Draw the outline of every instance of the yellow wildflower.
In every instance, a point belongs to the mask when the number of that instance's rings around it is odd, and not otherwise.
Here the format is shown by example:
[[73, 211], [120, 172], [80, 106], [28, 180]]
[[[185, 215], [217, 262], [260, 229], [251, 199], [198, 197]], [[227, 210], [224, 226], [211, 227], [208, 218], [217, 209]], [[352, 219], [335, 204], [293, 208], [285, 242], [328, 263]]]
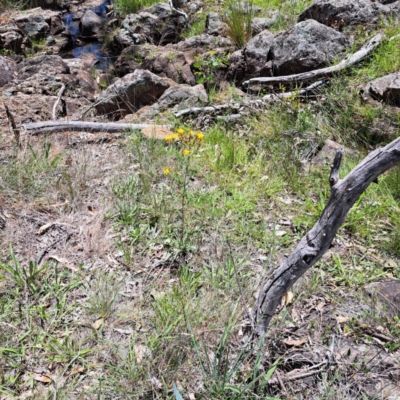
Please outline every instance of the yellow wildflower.
[[198, 138], [201, 142], [204, 138], [204, 134], [198, 131], [199, 132], [196, 132], [197, 139]]
[[178, 134], [175, 134], [171, 135], [171, 137], [174, 141], [175, 140], [179, 139], [179, 135]]
[[194, 133], [191, 129], [189, 132], [189, 135], [194, 135]]
[[163, 169], [163, 174], [165, 175], [169, 175], [171, 171], [169, 171], [171, 170], [167, 167]]
[[183, 155], [189, 155], [193, 152], [192, 151], [188, 149], [185, 149], [182, 151]]
[[184, 129], [183, 128], [179, 128], [178, 130], [177, 128], [177, 133], [181, 135], [184, 134]]
[[168, 136], [164, 136], [166, 137], [164, 138], [167, 143], [171, 143], [173, 140], [173, 139], [172, 135], [166, 135]]

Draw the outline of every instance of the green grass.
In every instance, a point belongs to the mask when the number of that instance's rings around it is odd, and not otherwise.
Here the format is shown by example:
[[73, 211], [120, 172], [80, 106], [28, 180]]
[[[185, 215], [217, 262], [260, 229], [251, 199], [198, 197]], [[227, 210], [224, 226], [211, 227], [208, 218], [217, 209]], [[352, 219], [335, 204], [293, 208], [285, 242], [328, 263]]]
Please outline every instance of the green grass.
[[132, 13], [136, 13], [143, 8], [152, 6], [158, 2], [157, 0], [115, 0], [114, 5], [114, 6], [119, 14], [125, 16]]

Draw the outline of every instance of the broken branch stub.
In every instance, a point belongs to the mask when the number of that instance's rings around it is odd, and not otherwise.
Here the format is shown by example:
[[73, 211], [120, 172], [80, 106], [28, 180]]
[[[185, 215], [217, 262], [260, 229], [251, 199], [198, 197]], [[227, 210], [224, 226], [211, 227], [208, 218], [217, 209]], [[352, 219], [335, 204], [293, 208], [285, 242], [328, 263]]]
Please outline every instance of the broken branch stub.
[[328, 202], [319, 219], [313, 227], [301, 240], [297, 246], [282, 264], [269, 276], [264, 278], [253, 313], [254, 317], [254, 334], [261, 336], [265, 334], [272, 318], [282, 298], [297, 280], [322, 257], [329, 248], [337, 232], [351, 208], [371, 183], [377, 180], [378, 176], [400, 164], [400, 137], [383, 148], [379, 148], [372, 152], [362, 161], [343, 179], [339, 180], [339, 170], [343, 153], [342, 148], [337, 151], [332, 167], [329, 180], [331, 185], [331, 195]]

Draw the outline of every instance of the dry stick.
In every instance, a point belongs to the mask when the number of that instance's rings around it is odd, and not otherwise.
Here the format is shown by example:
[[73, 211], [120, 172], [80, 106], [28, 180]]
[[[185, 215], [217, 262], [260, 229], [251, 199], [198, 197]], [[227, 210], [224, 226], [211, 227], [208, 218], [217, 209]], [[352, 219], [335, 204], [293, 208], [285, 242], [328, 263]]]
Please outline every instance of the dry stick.
[[369, 42], [358, 51], [351, 55], [349, 55], [336, 65], [316, 70], [293, 75], [269, 77], [265, 77], [253, 78], [242, 83], [243, 87], [247, 87], [254, 84], [271, 85], [286, 84], [301, 83], [313, 79], [317, 79], [330, 76], [334, 73], [348, 68], [353, 65], [359, 62], [369, 54], [381, 43], [384, 37], [381, 33], [372, 38]]
[[52, 112], [52, 119], [55, 120], [56, 120], [56, 114], [58, 105], [64, 92], [66, 88], [65, 84], [62, 84], [62, 87], [60, 89], [56, 102], [54, 104]]
[[16, 125], [15, 120], [7, 105], [3, 105], [5, 106], [7, 116], [12, 126], [16, 143], [18, 147], [21, 147], [20, 140], [20, 132]]
[[172, 10], [178, 14], [184, 17], [187, 23], [189, 23], [189, 19], [188, 15], [184, 12], [175, 8], [173, 5], [173, 4], [172, 0], [169, 0], [169, 4]]
[[21, 126], [28, 131], [29, 134], [34, 135], [44, 132], [53, 131], [62, 131], [66, 130], [70, 131], [77, 130], [87, 130], [101, 132], [119, 132], [130, 129], [133, 130], [141, 129], [150, 127], [159, 128], [170, 128], [166, 125], [138, 124], [114, 123], [103, 123], [79, 121], [73, 121], [57, 120], [55, 121], [47, 121], [28, 123]]
[[338, 230], [343, 223], [346, 216], [352, 207], [367, 187], [381, 175], [395, 166], [400, 165], [400, 136], [383, 148], [379, 148], [372, 152], [351, 171], [344, 179], [340, 180], [338, 174], [342, 157], [342, 149], [338, 150], [331, 171], [329, 181], [332, 185], [330, 198], [320, 218], [310, 231], [303, 237], [298, 245], [281, 265], [268, 277], [264, 278], [259, 294], [254, 310], [256, 328], [254, 335], [264, 335], [274, 314], [284, 295], [301, 276], [318, 261], [329, 248]]
[[318, 87], [326, 83], [326, 80], [320, 80], [305, 88], [295, 91], [283, 93], [271, 94], [266, 95], [258, 99], [250, 100], [239, 103], [224, 104], [220, 105], [201, 107], [192, 107], [182, 110], [175, 112], [174, 116], [178, 118], [190, 114], [207, 113], [227, 110], [233, 108], [238, 109], [242, 107], [248, 107], [256, 105], [261, 106], [265, 105], [266, 103], [273, 102], [286, 99], [296, 95], [304, 95], [312, 91]]

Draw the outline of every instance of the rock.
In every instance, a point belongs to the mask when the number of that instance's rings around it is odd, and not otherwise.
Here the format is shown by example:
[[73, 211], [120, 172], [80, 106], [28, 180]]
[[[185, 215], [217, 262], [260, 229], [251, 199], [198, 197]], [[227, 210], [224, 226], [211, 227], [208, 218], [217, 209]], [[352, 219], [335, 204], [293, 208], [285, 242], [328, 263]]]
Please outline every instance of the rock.
[[237, 83], [242, 82], [245, 76], [246, 70], [246, 64], [244, 58], [243, 50], [236, 50], [228, 59], [229, 65], [226, 77], [228, 81], [233, 81]]
[[369, 0], [354, 0], [350, 1], [346, 0], [315, 0], [306, 10], [301, 13], [298, 20], [303, 21], [311, 18], [328, 26], [338, 29], [350, 25], [375, 25], [380, 21], [382, 16], [388, 16], [392, 11], [391, 7], [382, 4], [378, 2], [374, 2]]
[[372, 81], [367, 84], [363, 91], [372, 97], [377, 100], [383, 101], [388, 104], [400, 107], [400, 72], [396, 73], [390, 74]]
[[95, 36], [97, 37], [102, 36], [103, 20], [101, 17], [91, 10], [87, 10], [81, 19], [79, 24], [79, 28], [82, 36], [86, 37]]
[[214, 12], [212, 12], [207, 14], [205, 27], [206, 27], [207, 34], [211, 35], [220, 36], [218, 35], [224, 36], [226, 33], [228, 28], [227, 24], [223, 22], [219, 14]]
[[49, 35], [46, 39], [46, 43], [45, 41], [46, 46], [51, 46], [56, 44], [56, 42], [55, 38], [51, 35]]
[[146, 70], [139, 69], [134, 72], [123, 77], [110, 86], [98, 96], [96, 108], [99, 113], [104, 114], [112, 114], [111, 117], [118, 118], [133, 112], [146, 105], [154, 103], [168, 88], [175, 85], [173, 81], [167, 78], [162, 78]]
[[181, 31], [186, 27], [185, 17], [174, 14], [168, 4], [160, 3], [146, 10], [136, 14], [130, 14], [121, 22], [121, 28], [113, 38], [114, 47], [124, 48], [134, 44], [141, 44], [147, 42], [157, 44], [166, 44], [176, 42], [177, 38], [179, 39]]
[[187, 85], [173, 86], [166, 90], [162, 96], [159, 99], [157, 104], [160, 111], [163, 111], [169, 108], [177, 106], [180, 109], [186, 108], [198, 105], [203, 105], [208, 102], [208, 97], [203, 85], [201, 84], [192, 87]]
[[157, 126], [153, 126], [151, 127], [143, 128], [141, 131], [142, 135], [147, 138], [151, 139], [155, 139], [164, 140], [166, 136], [172, 135], [174, 133], [173, 132], [165, 128], [164, 128]]
[[22, 54], [22, 47], [24, 36], [22, 32], [17, 25], [13, 24], [8, 24], [0, 26], [0, 48], [8, 50], [17, 54]]
[[62, 21], [60, 17], [61, 16], [52, 16], [50, 19], [50, 34], [53, 35], [57, 35], [64, 31], [65, 29]]
[[[341, 148], [343, 148], [343, 146], [333, 141], [328, 139], [324, 145], [314, 158], [311, 160], [311, 164], [315, 166], [319, 166], [323, 167], [327, 165], [331, 165], [334, 159], [336, 152]], [[344, 148], [346, 158], [355, 159], [360, 155], [355, 151], [348, 148]]]
[[258, 34], [264, 30], [269, 29], [273, 24], [277, 22], [278, 18], [278, 13], [276, 13], [270, 18], [253, 18], [251, 24], [252, 31], [253, 35], [257, 35]]
[[146, 69], [161, 76], [165, 76], [172, 79], [178, 83], [187, 83], [191, 85], [195, 85], [195, 78], [191, 70], [190, 65], [192, 58], [188, 58], [184, 53], [176, 50], [171, 46], [156, 46], [148, 44], [131, 46], [123, 50], [120, 56], [115, 63], [114, 68], [117, 75], [123, 76], [138, 69]]
[[67, 65], [60, 56], [56, 55], [49, 55], [45, 56], [40, 56], [28, 58], [23, 60], [18, 66], [18, 80], [22, 81], [38, 73], [50, 75], [54, 77], [60, 74], [69, 74], [70, 70]]
[[25, 24], [24, 29], [24, 30], [26, 34], [29, 38], [37, 40], [45, 38], [50, 32], [50, 28], [48, 24], [47, 24], [42, 16], [32, 16], [29, 21]]
[[271, 76], [271, 69], [270, 65], [267, 65], [267, 61], [269, 61], [270, 57], [270, 51], [274, 42], [274, 36], [269, 30], [265, 30], [260, 33], [251, 39], [246, 45], [243, 52], [244, 58], [246, 65], [246, 76], [250, 78], [250, 77], [261, 76]]
[[352, 40], [338, 32], [314, 20], [309, 20], [298, 23], [282, 33], [276, 36], [271, 51], [271, 57], [273, 65], [273, 75], [287, 75], [300, 73], [324, 67], [328, 65], [341, 53], [345, 51], [348, 47], [352, 45]]
[[364, 287], [364, 292], [372, 301], [377, 308], [377, 312], [381, 315], [383, 313], [389, 316], [400, 316], [400, 280], [390, 279], [388, 280], [383, 280], [378, 282], [374, 282], [370, 283]]
[[231, 40], [227, 38], [223, 37], [216, 37], [211, 35], [205, 34], [200, 34], [202, 35], [193, 36], [172, 46], [175, 49], [182, 52], [186, 52], [194, 50], [198, 53], [202, 53], [211, 49], [217, 51], [216, 49], [221, 48], [227, 49], [227, 51], [234, 51], [234, 46]]
[[17, 65], [15, 61], [9, 57], [4, 56], [0, 56], [0, 72], [1, 70], [0, 79], [0, 87], [3, 86], [13, 79], [15, 74], [16, 74]]

